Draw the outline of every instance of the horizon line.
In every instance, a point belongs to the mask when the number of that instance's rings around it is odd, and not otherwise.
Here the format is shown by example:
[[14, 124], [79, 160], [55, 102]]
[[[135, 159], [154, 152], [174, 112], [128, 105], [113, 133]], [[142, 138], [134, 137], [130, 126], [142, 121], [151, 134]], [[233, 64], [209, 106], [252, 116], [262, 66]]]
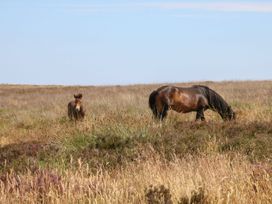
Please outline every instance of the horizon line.
[[217, 80], [198, 80], [192, 81], [194, 80], [189, 81], [171, 82], [157, 82], [143, 83], [139, 83], [119, 84], [38, 84], [32, 83], [34, 84], [22, 83], [0, 83], [0, 86], [52, 86], [75, 87], [96, 87], [115, 86], [122, 86], [120, 87], [127, 86], [147, 85], [166, 84], [176, 84], [199, 83], [217, 83], [236, 82], [266, 82], [271, 81], [272, 83], [272, 78], [270, 79], [237, 79]]

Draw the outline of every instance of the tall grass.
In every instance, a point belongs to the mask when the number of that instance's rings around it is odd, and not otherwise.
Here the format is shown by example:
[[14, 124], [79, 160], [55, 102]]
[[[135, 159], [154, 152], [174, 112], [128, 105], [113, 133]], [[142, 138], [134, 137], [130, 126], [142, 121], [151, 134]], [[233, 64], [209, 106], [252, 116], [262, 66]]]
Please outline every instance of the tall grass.
[[[149, 157], [144, 161], [138, 161], [133, 164], [129, 163], [110, 171], [101, 169], [95, 173], [90, 172], [88, 165], [84, 165], [79, 159], [77, 169], [72, 171], [70, 169], [62, 170], [37, 169], [34, 171], [29, 171], [24, 174], [12, 172], [6, 174], [1, 177], [0, 186], [1, 186], [0, 199], [3, 203], [30, 202], [77, 203], [75, 202], [106, 203], [144, 203], [146, 202], [153, 203], [167, 199], [168, 203], [186, 202], [190, 203], [196, 193], [200, 194], [200, 203], [272, 203], [271, 195], [272, 191], [271, 174], [271, 169], [261, 165], [254, 165], [250, 163], [241, 155], [235, 155], [233, 158], [228, 155], [215, 155], [194, 157], [192, 156], [187, 156], [182, 159], [176, 159], [170, 162], [151, 152], [145, 156]], [[151, 186], [159, 188], [162, 186], [169, 191], [169, 196], [163, 191], [160, 196]]]

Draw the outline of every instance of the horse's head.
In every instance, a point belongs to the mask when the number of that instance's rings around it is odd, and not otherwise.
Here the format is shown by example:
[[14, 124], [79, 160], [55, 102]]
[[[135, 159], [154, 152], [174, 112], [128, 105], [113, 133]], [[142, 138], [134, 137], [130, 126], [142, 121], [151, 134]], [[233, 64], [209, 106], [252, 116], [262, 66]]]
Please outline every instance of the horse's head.
[[228, 106], [226, 110], [226, 113], [224, 115], [224, 120], [235, 120], [236, 118], [236, 113], [232, 110], [231, 106]]

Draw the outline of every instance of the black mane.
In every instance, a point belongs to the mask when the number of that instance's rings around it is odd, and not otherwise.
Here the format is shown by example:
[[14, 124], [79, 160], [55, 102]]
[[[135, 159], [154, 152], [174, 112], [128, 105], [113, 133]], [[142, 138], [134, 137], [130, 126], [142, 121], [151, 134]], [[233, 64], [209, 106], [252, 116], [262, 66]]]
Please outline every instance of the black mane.
[[235, 118], [235, 114], [231, 108], [223, 98], [217, 93], [213, 90], [206, 86], [200, 85], [194, 85], [193, 88], [197, 88], [207, 99], [210, 107], [209, 108], [215, 111], [217, 111], [224, 120], [228, 120]]

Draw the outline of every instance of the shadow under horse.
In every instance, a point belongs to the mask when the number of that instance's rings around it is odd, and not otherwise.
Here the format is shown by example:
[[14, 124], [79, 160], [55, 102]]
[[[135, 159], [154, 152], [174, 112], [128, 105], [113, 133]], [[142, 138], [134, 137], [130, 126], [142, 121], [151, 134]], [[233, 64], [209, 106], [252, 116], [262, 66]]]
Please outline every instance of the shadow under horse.
[[152, 92], [149, 97], [149, 105], [154, 115], [154, 117], [162, 121], [167, 115], [168, 110], [173, 110], [177, 112], [186, 113], [194, 111], [196, 112], [196, 120], [205, 120], [204, 113], [208, 108], [218, 113], [224, 121], [236, 119], [236, 114], [223, 98], [217, 93], [213, 90], [206, 86], [199, 85], [195, 85], [191, 87], [163, 86]]
[[83, 119], [85, 115], [85, 111], [84, 111], [81, 99], [82, 99], [82, 95], [80, 92], [79, 94], [75, 94], [74, 96], [74, 100], [68, 103], [68, 116], [70, 119], [71, 120], [75, 120], [75, 121], [79, 120], [83, 120]]

